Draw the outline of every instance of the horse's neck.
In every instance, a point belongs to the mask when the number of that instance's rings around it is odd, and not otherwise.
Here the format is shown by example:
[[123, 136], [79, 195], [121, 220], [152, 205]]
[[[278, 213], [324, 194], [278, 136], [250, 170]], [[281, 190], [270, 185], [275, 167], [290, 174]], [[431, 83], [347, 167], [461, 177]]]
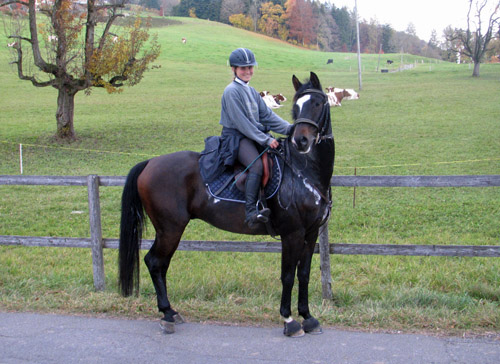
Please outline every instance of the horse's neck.
[[330, 184], [331, 177], [333, 173], [334, 153], [334, 143], [333, 139], [327, 139], [320, 142], [320, 143], [314, 146], [310, 153], [306, 154], [302, 154], [298, 152], [289, 144], [291, 148], [291, 159], [292, 165], [300, 171], [306, 178], [314, 183], [318, 187], [322, 187], [326, 189]]
[[333, 172], [334, 160], [335, 153], [334, 142], [333, 138], [320, 141], [322, 142], [315, 146], [314, 152], [315, 156], [314, 158], [317, 163], [318, 167], [319, 180], [320, 184], [326, 188], [330, 186], [330, 183]]

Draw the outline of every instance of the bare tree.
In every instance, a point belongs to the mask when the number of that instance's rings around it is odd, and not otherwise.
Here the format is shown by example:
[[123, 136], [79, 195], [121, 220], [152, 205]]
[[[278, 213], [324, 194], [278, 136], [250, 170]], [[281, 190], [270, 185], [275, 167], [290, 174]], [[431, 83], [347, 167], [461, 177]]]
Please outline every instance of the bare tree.
[[[455, 29], [453, 32], [446, 34], [446, 39], [452, 47], [451, 50], [462, 54], [471, 58], [474, 63], [473, 77], [479, 77], [480, 64], [483, 59], [485, 54], [488, 50], [488, 46], [494, 35], [494, 28], [499, 23], [500, 15], [500, 1], [495, 0], [492, 6], [488, 6], [488, 0], [470, 0], [467, 16], [467, 30]], [[487, 24], [484, 23], [487, 18]], [[490, 13], [487, 16], [486, 12]]]
[[245, 8], [245, 4], [243, 0], [222, 0], [221, 4], [220, 21], [229, 24], [229, 16], [236, 14], [244, 13]]
[[[70, 141], [76, 138], [73, 124], [74, 114], [74, 98], [78, 92], [84, 90], [88, 93], [92, 87], [103, 87], [109, 92], [116, 92], [123, 85], [133, 86], [139, 82], [150, 64], [159, 56], [160, 48], [154, 36], [148, 49], [144, 49], [149, 39], [149, 32], [141, 26], [141, 21], [138, 17], [127, 27], [119, 27], [117, 33], [112, 33], [111, 29], [116, 19], [122, 16], [121, 11], [124, 7], [125, 0], [89, 0], [85, 3], [68, 0], [47, 0], [39, 6], [35, 0], [0, 0], [0, 7], [15, 6], [11, 12], [12, 20], [11, 24], [21, 24], [20, 26], [12, 26], [7, 34], [13, 54], [12, 64], [16, 65], [18, 75], [20, 79], [29, 81], [36, 87], [52, 86], [58, 90], [56, 119], [57, 123], [57, 138]], [[42, 14], [48, 17], [48, 22], [39, 24], [37, 14]], [[26, 20], [27, 25], [23, 27], [23, 22], [15, 23], [15, 19]], [[97, 26], [99, 21], [105, 22], [102, 26]], [[99, 29], [100, 36], [95, 35]]]

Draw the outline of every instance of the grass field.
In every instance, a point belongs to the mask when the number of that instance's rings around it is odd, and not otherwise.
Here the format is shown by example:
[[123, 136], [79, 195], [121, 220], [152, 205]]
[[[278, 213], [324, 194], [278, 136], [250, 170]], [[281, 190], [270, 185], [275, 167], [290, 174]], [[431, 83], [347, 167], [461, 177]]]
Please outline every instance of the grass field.
[[[258, 90], [281, 92], [290, 99], [276, 112], [290, 121], [293, 73], [303, 80], [314, 70], [324, 85], [358, 89], [356, 56], [352, 54], [313, 52], [217, 23], [193, 19], [180, 19], [178, 24], [155, 28], [162, 45], [161, 68], [148, 72], [140, 84], [114, 96], [97, 89], [89, 96], [76, 95], [75, 128], [79, 139], [70, 145], [54, 142], [56, 90], [36, 88], [19, 80], [8, 62], [7, 47], [0, 47], [0, 174], [19, 174], [19, 144], [23, 144], [24, 173], [30, 175], [125, 175], [135, 163], [154, 156], [185, 149], [202, 151], [204, 137], [219, 134], [220, 95], [232, 76], [225, 60], [233, 49], [243, 45], [255, 51], [259, 64], [251, 84]], [[360, 100], [343, 102], [343, 107], [332, 109], [333, 125], [337, 148], [335, 174], [381, 175], [445, 175], [500, 174], [500, 65], [482, 64], [480, 79], [472, 79], [469, 65], [458, 65], [407, 55], [383, 55], [380, 64], [391, 58], [396, 62], [390, 68], [397, 68], [400, 62], [416, 65], [412, 70], [392, 73], [377, 73], [378, 55], [362, 55], [363, 83]], [[421, 331], [450, 334], [487, 334], [500, 332], [500, 260], [495, 258], [332, 256], [333, 302], [322, 302], [318, 256], [312, 266], [310, 297], [311, 309], [324, 325], [374, 330]], [[352, 188], [335, 188], [333, 213], [329, 225], [330, 242], [364, 243], [500, 245], [500, 189], [492, 188], [357, 188], [355, 209]], [[141, 268], [141, 296], [124, 299], [117, 294], [116, 251], [105, 250], [106, 292], [95, 293], [93, 288], [90, 250], [79, 249], [0, 247], [0, 305], [1, 309], [94, 314], [150, 318], [158, 317], [154, 290], [143, 264]], [[190, 320], [279, 324], [280, 256], [275, 254], [177, 252], [168, 275], [171, 303]], [[78, 187], [0, 186], [0, 235], [63, 236], [88, 237], [87, 189]], [[100, 188], [104, 237], [118, 237], [120, 188]], [[271, 238], [240, 236], [216, 230], [202, 222], [193, 221], [182, 238], [197, 240], [267, 240]], [[153, 237], [152, 227], [146, 237]], [[333, 57], [334, 65], [325, 62]]]

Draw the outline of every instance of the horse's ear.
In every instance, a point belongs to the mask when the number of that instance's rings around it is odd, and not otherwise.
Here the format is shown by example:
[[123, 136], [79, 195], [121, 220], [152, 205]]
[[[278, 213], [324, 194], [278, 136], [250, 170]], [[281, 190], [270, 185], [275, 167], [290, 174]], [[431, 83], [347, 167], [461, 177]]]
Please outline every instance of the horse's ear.
[[317, 76], [314, 72], [310, 72], [310, 80], [313, 87], [317, 89], [322, 89], [320, 82]]
[[292, 80], [293, 85], [296, 91], [298, 91], [298, 90], [302, 85], [302, 84], [299, 80], [295, 75], [293, 75]]

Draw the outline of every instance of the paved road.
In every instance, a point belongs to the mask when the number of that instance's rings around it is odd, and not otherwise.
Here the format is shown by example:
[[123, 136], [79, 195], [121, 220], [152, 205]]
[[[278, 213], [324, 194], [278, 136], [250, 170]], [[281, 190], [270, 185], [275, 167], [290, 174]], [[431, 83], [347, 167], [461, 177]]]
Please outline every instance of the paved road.
[[280, 328], [241, 327], [188, 323], [177, 326], [177, 333], [165, 336], [160, 329], [158, 322], [146, 321], [21, 313], [0, 313], [0, 364], [45, 363], [125, 363], [240, 364], [347, 363], [377, 364], [386, 363], [482, 363], [500, 363], [500, 341], [485, 339], [440, 338], [421, 335], [363, 333], [326, 329], [322, 335], [309, 335], [293, 339], [284, 337]]

